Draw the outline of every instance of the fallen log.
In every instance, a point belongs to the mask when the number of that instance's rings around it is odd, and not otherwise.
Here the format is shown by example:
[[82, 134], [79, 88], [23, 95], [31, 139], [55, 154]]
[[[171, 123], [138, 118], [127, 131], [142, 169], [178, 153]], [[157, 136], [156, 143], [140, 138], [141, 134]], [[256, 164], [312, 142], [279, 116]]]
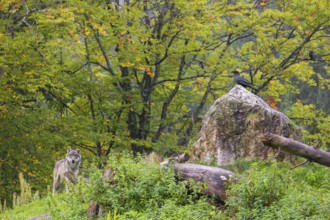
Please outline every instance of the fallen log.
[[294, 140], [289, 138], [285, 138], [285, 137], [273, 134], [264, 134], [260, 139], [264, 144], [270, 147], [278, 149], [278, 148], [289, 153], [303, 157], [309, 160], [309, 161], [314, 162], [330, 167], [330, 152], [325, 151], [305, 144]]
[[187, 162], [190, 158], [190, 156], [186, 153], [182, 153], [184, 154], [181, 154], [177, 156], [170, 158], [170, 160], [177, 161], [175, 162], [182, 163]]
[[184, 154], [181, 154], [177, 156], [171, 158], [167, 161], [164, 161], [159, 164], [163, 166], [169, 165], [168, 164], [172, 161], [174, 161], [178, 163], [183, 163], [189, 160], [190, 158], [190, 156], [186, 153], [182, 153]]
[[189, 180], [191, 179], [197, 182], [207, 182], [207, 188], [205, 193], [210, 196], [214, 196], [220, 200], [225, 202], [226, 196], [225, 192], [231, 182], [235, 180], [233, 172], [223, 169], [216, 167], [207, 166], [195, 164], [186, 163], [182, 164], [178, 163], [174, 163], [173, 165], [176, 173], [179, 173], [179, 176], [185, 180]]

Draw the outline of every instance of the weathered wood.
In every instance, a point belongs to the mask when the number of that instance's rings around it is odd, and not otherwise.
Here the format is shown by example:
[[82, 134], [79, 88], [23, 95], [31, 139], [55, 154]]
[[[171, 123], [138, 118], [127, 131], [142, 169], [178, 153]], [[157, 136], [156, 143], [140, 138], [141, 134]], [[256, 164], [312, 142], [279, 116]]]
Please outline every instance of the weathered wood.
[[184, 154], [181, 154], [177, 156], [171, 158], [167, 161], [164, 161], [160, 163], [163, 167], [164, 166], [168, 165], [170, 161], [174, 161], [178, 163], [183, 163], [189, 160], [190, 158], [190, 156], [186, 153], [182, 153]]
[[[98, 202], [99, 201], [90, 201], [89, 206], [87, 210], [87, 215], [88, 219], [94, 219], [98, 216], [102, 215], [103, 214], [103, 210], [100, 206]], [[114, 171], [112, 168], [108, 168], [108, 169], [104, 171], [103, 176], [104, 183], [105, 182], [111, 182], [115, 176]]]
[[190, 158], [190, 156], [186, 153], [182, 153], [184, 154], [181, 154], [177, 156], [171, 158], [170, 160], [177, 161], [175, 162], [182, 163], [187, 162]]
[[98, 213], [100, 208], [97, 201], [91, 201], [89, 204], [87, 211], [87, 219], [92, 219], [96, 218], [96, 216]]
[[112, 168], [108, 168], [108, 169], [104, 171], [103, 178], [105, 181], [111, 181], [114, 177], [114, 170]]
[[216, 167], [207, 166], [187, 163], [183, 164], [178, 163], [174, 163], [174, 168], [175, 172], [179, 172], [180, 177], [186, 180], [190, 180], [191, 179], [197, 182], [207, 182], [207, 188], [205, 193], [211, 196], [215, 196], [222, 201], [225, 201], [226, 197], [225, 192], [229, 185], [234, 179], [234, 173], [230, 171]]
[[305, 144], [285, 137], [273, 134], [266, 134], [261, 137], [260, 140], [266, 145], [273, 148], [280, 148], [280, 149], [289, 153], [303, 157], [313, 162], [314, 162], [330, 167], [330, 152], [325, 151]]

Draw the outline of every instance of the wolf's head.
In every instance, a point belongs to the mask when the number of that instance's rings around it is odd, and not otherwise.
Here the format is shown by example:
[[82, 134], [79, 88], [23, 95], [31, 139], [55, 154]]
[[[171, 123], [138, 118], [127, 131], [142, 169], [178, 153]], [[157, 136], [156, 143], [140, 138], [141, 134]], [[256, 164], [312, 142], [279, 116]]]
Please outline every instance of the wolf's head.
[[80, 151], [79, 149], [73, 150], [70, 148], [68, 148], [67, 152], [66, 159], [70, 164], [75, 165], [79, 163], [81, 159]]

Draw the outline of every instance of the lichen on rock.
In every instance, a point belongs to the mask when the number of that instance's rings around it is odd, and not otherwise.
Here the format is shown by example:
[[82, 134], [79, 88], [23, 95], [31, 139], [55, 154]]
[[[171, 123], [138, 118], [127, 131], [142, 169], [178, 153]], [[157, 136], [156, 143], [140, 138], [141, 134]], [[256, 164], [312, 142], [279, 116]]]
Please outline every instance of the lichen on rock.
[[202, 161], [208, 163], [216, 162], [219, 166], [233, 163], [236, 159], [265, 159], [271, 156], [276, 156], [281, 160], [289, 156], [284, 153], [279, 153], [268, 147], [264, 146], [262, 142], [257, 137], [266, 133], [271, 133], [298, 140], [300, 139], [300, 132], [291, 124], [293, 124], [285, 114], [273, 109], [261, 98], [250, 92], [240, 85], [237, 85], [225, 95], [215, 101], [204, 117], [199, 139], [192, 145], [192, 161]]

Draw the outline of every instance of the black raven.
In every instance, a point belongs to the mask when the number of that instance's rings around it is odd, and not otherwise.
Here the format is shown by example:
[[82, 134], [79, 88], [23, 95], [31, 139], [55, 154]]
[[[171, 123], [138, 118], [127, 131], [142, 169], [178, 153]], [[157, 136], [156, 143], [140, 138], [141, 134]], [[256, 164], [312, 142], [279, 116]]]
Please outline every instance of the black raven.
[[313, 51], [309, 51], [309, 56], [310, 60], [315, 61], [316, 61], [317, 58], [315, 53]]
[[244, 77], [240, 76], [240, 73], [239, 72], [235, 70], [236, 71], [233, 71], [236, 84], [240, 85], [244, 87], [249, 87], [253, 89], [258, 91], [258, 89], [254, 87], [253, 86], [249, 81], [247, 81]]

